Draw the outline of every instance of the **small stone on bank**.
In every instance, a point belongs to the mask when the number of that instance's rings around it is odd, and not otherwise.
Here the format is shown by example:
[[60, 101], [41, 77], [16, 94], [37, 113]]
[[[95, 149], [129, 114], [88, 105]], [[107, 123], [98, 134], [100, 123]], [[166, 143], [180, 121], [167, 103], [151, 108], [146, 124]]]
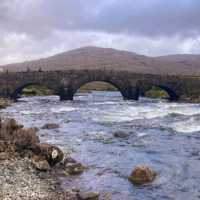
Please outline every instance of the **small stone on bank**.
[[0, 155], [0, 160], [4, 160], [8, 159], [8, 154], [4, 152], [1, 152]]
[[99, 193], [97, 192], [84, 191], [80, 191], [78, 194], [78, 199], [81, 200], [98, 200], [99, 198]]

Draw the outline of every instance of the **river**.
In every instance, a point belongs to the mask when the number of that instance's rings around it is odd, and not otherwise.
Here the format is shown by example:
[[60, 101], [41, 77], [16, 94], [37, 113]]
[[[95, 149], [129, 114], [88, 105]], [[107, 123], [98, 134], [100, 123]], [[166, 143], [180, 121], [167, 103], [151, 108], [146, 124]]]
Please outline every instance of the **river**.
[[[138, 102], [130, 101], [124, 101], [119, 92], [94, 92], [87, 93], [78, 93], [73, 102], [60, 102], [57, 96], [26, 97], [1, 112], [5, 115], [14, 118], [18, 121], [28, 127], [41, 127], [47, 123], [58, 123], [60, 128], [53, 130], [44, 130], [40, 129], [38, 133], [42, 141], [51, 143], [57, 145], [67, 152], [71, 152], [72, 157], [89, 167], [82, 175], [68, 178], [63, 178], [63, 187], [77, 187], [83, 189], [88, 189], [110, 194], [111, 199], [116, 200], [193, 200], [200, 199], [200, 104], [172, 103], [165, 100], [157, 100], [141, 98]], [[152, 183], [142, 187], [135, 186], [129, 182], [127, 178], [131, 172], [134, 166], [143, 163], [148, 165], [158, 172], [156, 180]], [[130, 134], [128, 138], [114, 138], [113, 133], [120, 130]]]

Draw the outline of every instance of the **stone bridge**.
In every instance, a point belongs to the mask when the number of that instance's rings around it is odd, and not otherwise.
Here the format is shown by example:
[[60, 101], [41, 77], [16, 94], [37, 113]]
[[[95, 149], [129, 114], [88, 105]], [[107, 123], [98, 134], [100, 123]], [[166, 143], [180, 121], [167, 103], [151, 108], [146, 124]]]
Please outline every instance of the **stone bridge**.
[[0, 73], [0, 96], [7, 97], [17, 100], [17, 99], [24, 88], [30, 85], [40, 85], [45, 86], [54, 91], [56, 95], [60, 95], [60, 100], [73, 100], [74, 95], [80, 87], [87, 83], [95, 81], [101, 81], [109, 83], [116, 87], [121, 93], [124, 99], [131, 100], [138, 100], [140, 95], [142, 95], [147, 91], [153, 86], [157, 86], [165, 90], [169, 95], [171, 100], [181, 100], [196, 101], [200, 99], [200, 77], [188, 76], [159, 75], [145, 74], [138, 74], [128, 71], [121, 71], [107, 70], [76, 70], [54, 71], [38, 71], [16, 72], [4, 72]]

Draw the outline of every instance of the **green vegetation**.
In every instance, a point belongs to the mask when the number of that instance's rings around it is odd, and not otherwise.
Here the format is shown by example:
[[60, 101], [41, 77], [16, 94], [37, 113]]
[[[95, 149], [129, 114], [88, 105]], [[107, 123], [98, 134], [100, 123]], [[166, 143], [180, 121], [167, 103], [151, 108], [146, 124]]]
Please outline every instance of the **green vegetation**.
[[108, 83], [104, 82], [96, 81], [92, 82], [91, 82], [84, 85], [78, 90], [81, 91], [81, 92], [93, 90], [98, 91], [117, 91], [118, 89], [112, 85]]
[[35, 96], [46, 95], [51, 95], [54, 93], [46, 87], [44, 86], [34, 85], [30, 85], [32, 86], [29, 86], [23, 89], [22, 94], [24, 96], [32, 96], [37, 95]]
[[169, 97], [168, 93], [164, 90], [156, 86], [154, 86], [149, 90], [145, 93], [146, 98], [147, 97], [154, 98], [160, 98], [164, 99], [169, 98]]

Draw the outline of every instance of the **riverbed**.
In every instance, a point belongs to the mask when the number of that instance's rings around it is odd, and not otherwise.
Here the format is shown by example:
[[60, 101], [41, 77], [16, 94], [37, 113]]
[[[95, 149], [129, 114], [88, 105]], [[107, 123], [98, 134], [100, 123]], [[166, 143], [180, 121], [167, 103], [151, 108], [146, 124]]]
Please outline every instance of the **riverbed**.
[[[47, 123], [56, 123], [60, 125], [60, 128], [52, 130], [45, 130], [41, 129], [38, 133], [42, 141], [57, 145], [64, 151], [69, 153], [77, 160], [84, 164], [87, 168], [85, 172], [81, 175], [66, 178], [62, 178], [63, 188], [67, 187], [98, 191], [103, 195], [109, 195], [112, 200], [185, 200], [200, 200], [200, 104], [176, 103], [169, 102], [165, 100], [142, 98], [137, 102], [133, 101], [124, 101], [119, 92], [98, 92], [94, 91], [86, 93], [78, 93], [73, 101], [60, 102], [57, 96], [24, 97], [10, 107], [1, 111], [6, 116], [13, 117], [19, 122], [28, 127], [41, 127]], [[151, 167], [158, 172], [158, 176], [153, 183], [140, 187], [136, 186], [129, 182], [127, 178], [135, 165], [145, 164]], [[114, 137], [113, 133], [117, 131], [123, 131], [129, 135], [124, 138]]]

